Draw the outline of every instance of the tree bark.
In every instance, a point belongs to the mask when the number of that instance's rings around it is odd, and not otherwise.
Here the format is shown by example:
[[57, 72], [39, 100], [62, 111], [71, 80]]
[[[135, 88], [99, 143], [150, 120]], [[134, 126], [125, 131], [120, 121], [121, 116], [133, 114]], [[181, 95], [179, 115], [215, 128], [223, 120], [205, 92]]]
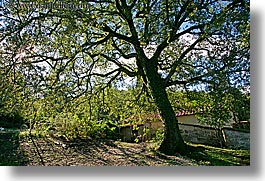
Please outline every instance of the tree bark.
[[172, 107], [167, 95], [165, 83], [161, 77], [157, 72], [155, 66], [147, 65], [149, 66], [145, 66], [145, 71], [148, 81], [148, 85], [152, 96], [158, 109], [163, 120], [164, 126], [164, 138], [161, 145], [160, 146], [159, 151], [166, 154], [171, 155], [175, 155], [176, 153], [185, 154], [187, 150], [186, 145], [183, 140], [179, 129], [178, 122], [176, 118], [175, 113]]

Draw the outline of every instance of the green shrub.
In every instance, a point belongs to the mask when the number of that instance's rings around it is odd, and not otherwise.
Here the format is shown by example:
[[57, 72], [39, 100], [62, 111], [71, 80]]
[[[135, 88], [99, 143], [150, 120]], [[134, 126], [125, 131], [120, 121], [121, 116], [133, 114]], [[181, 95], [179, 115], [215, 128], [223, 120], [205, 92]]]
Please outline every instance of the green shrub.
[[98, 120], [91, 118], [87, 115], [76, 114], [69, 112], [68, 113], [62, 112], [48, 118], [46, 117], [41, 117], [37, 120], [35, 126], [32, 128], [36, 131], [48, 134], [52, 134], [55, 136], [62, 136], [68, 139], [85, 138], [99, 138], [118, 139], [117, 125], [113, 122], [108, 120]]

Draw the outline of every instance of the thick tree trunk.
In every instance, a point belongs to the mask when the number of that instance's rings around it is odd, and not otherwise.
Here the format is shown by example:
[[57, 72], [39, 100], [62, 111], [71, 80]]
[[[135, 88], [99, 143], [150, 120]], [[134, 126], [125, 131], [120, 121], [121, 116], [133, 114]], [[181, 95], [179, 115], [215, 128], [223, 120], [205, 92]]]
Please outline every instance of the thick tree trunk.
[[162, 79], [155, 69], [152, 69], [152, 67], [147, 67], [146, 70], [146, 74], [148, 81], [149, 87], [151, 91], [152, 96], [163, 120], [164, 122], [164, 138], [162, 143], [160, 146], [159, 150], [164, 153], [169, 155], [173, 155], [177, 153], [184, 154], [186, 153], [186, 146], [183, 140], [179, 130], [178, 122], [175, 115], [174, 111], [168, 98], [168, 96], [166, 92], [166, 88]]

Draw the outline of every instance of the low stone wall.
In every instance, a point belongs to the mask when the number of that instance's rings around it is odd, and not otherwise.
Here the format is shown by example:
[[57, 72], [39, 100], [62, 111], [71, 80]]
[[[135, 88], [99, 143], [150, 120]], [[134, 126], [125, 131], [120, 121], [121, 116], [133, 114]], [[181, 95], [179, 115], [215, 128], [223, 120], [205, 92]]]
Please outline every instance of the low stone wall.
[[147, 123], [143, 124], [131, 125], [127, 125], [119, 128], [119, 133], [121, 137], [121, 140], [127, 142], [135, 142], [136, 139], [141, 142], [142, 141], [150, 140], [152, 137], [152, 133], [155, 133], [155, 131], [151, 129], [151, 124]]
[[[210, 127], [198, 125], [187, 124], [179, 123], [179, 127], [181, 132], [181, 134], [184, 140], [185, 141], [198, 144], [203, 144], [220, 147], [225, 147], [233, 149], [250, 149], [250, 133], [247, 131], [242, 131], [236, 130], [232, 128], [223, 128], [222, 130], [218, 130]], [[134, 142], [136, 138], [140, 141], [144, 141], [152, 139], [155, 134], [157, 130], [163, 128], [162, 122], [149, 122], [143, 124], [133, 125], [129, 125], [119, 128], [119, 132], [123, 141]]]
[[244, 131], [240, 131], [232, 129], [226, 128], [223, 129], [224, 133], [224, 137], [226, 145], [228, 148], [237, 149], [245, 149], [250, 150], [250, 132]]
[[180, 130], [181, 130], [181, 134], [184, 140], [190, 142], [194, 143], [210, 145], [212, 146], [225, 147], [233, 149], [245, 149], [249, 150], [250, 148], [250, 132], [241, 130], [237, 130], [232, 128], [224, 128], [220, 130], [205, 126], [194, 125], [184, 124], [179, 124]]
[[180, 131], [182, 136], [184, 140], [185, 141], [193, 143], [210, 145], [213, 146], [217, 146], [219, 147], [223, 145], [221, 142], [220, 138], [219, 138], [217, 130], [210, 127], [201, 126], [197, 125], [181, 124], [179, 124]]

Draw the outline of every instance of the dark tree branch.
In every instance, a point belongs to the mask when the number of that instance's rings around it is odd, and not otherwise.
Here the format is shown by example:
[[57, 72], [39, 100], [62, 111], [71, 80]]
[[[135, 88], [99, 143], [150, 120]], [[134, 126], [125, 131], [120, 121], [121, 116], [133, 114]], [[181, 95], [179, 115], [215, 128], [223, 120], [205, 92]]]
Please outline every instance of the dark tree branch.
[[173, 75], [176, 71], [176, 69], [179, 64], [182, 60], [189, 52], [193, 50], [193, 49], [197, 44], [203, 40], [203, 38], [199, 38], [191, 44], [179, 57], [173, 64], [171, 69], [165, 80], [166, 82], [170, 82], [169, 81]]
[[135, 53], [125, 54], [118, 46], [115, 42], [114, 39], [112, 43], [112, 44], [114, 48], [118, 51], [123, 58], [128, 59], [132, 58], [136, 58], [137, 54]]
[[116, 32], [117, 31], [113, 31], [109, 26], [105, 25], [103, 28], [103, 30], [110, 33], [111, 36], [112, 34], [112, 37], [115, 37], [119, 39], [123, 40], [132, 44], [135, 42], [133, 41], [132, 37], [129, 37]]
[[137, 72], [133, 72], [126, 68], [125, 65], [122, 64], [116, 60], [111, 58], [111, 57], [108, 56], [104, 54], [100, 54], [100, 55], [109, 61], [112, 62], [119, 67], [119, 71], [123, 72], [127, 75], [131, 77], [134, 77], [138, 75]]

